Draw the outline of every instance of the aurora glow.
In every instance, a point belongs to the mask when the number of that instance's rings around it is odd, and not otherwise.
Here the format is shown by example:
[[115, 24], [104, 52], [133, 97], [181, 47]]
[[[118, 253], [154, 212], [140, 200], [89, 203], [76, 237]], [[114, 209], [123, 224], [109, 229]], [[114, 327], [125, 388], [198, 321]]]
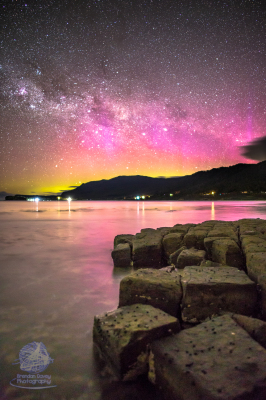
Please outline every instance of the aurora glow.
[[0, 78], [1, 140], [0, 157], [1, 167], [0, 190], [12, 193], [56, 193], [92, 180], [107, 179], [120, 175], [179, 176], [217, 167], [233, 165], [239, 162], [254, 162], [242, 156], [239, 147], [264, 136], [266, 131], [265, 82], [265, 8], [262, 1], [173, 1], [167, 0], [129, 1], [125, 0], [73, 1], [37, 1], [27, 4], [23, 1], [5, 1], [1, 11], [1, 54]]

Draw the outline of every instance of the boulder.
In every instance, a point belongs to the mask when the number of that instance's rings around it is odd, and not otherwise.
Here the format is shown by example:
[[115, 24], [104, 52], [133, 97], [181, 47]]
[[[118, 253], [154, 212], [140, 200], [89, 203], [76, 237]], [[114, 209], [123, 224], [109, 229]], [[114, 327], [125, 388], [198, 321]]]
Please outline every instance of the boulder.
[[181, 283], [183, 291], [183, 295], [181, 307], [183, 321], [189, 323], [198, 323], [206, 319], [225, 311], [251, 316], [256, 310], [257, 296], [256, 285], [244, 272], [232, 267], [186, 267], [183, 272], [181, 278]]
[[217, 222], [218, 221], [212, 220], [208, 220], [206, 221], [201, 222], [203, 223], [197, 224], [197, 225], [198, 228], [202, 229], [206, 229], [208, 230], [212, 229]]
[[243, 315], [237, 314], [233, 314], [232, 317], [238, 324], [240, 326], [244, 329], [245, 329], [247, 333], [263, 347], [266, 348], [266, 322], [262, 321], [259, 319], [255, 318], [251, 318]]
[[210, 237], [228, 237], [237, 242], [238, 242], [238, 237], [237, 233], [231, 228], [225, 227], [222, 229], [223, 228], [219, 228], [213, 229], [209, 231], [207, 236]]
[[200, 265], [203, 260], [205, 260], [206, 252], [203, 250], [198, 250], [194, 248], [190, 248], [188, 249], [184, 249], [179, 255], [177, 259], [176, 266], [181, 269], [185, 268], [186, 266], [190, 266], [194, 265], [195, 266]]
[[220, 263], [217, 263], [210, 260], [203, 260], [200, 265], [202, 267], [227, 267], [227, 266]]
[[207, 253], [207, 256], [210, 260], [212, 257], [212, 246], [214, 241], [221, 239], [223, 239], [223, 237], [211, 237], [207, 236], [209, 237], [204, 238], [204, 247]]
[[183, 240], [183, 236], [185, 236], [181, 233], [169, 233], [163, 237], [163, 247], [164, 253], [167, 259], [169, 259], [170, 255], [180, 248], [181, 246], [182, 248]]
[[139, 234], [138, 233], [133, 241], [132, 257], [134, 268], [142, 268], [147, 267], [156, 268], [160, 268], [164, 266], [163, 258], [162, 245], [162, 237], [161, 233], [153, 229], [151, 233], [150, 229], [149, 231], [144, 231]]
[[189, 223], [187, 224], [177, 224], [175, 225], [170, 229], [170, 233], [181, 233], [186, 234], [190, 228], [192, 228], [196, 226], [196, 224]]
[[180, 305], [182, 294], [182, 290], [180, 280], [180, 276], [176, 270], [171, 268], [166, 270], [146, 269], [140, 269], [123, 278], [120, 283], [119, 302], [119, 307], [120, 307], [137, 303], [147, 304], [160, 309], [176, 317], [178, 316], [180, 309]]
[[258, 276], [258, 284], [259, 296], [259, 300], [260, 318], [266, 321], [266, 273], [265, 273]]
[[260, 237], [256, 235], [246, 236], [246, 235], [241, 237], [241, 243], [243, 252], [247, 257], [247, 253], [262, 252], [266, 252], [266, 242], [265, 238]]
[[101, 315], [95, 316], [93, 330], [93, 340], [96, 348], [100, 356], [107, 364], [113, 373], [118, 379], [125, 380], [131, 380], [142, 374], [147, 372], [148, 366], [148, 353], [147, 348], [148, 344], [155, 340], [168, 335], [179, 332], [180, 326], [177, 319], [149, 305], [136, 304], [124, 307], [118, 309]]
[[238, 229], [236, 225], [235, 226], [235, 222], [229, 221], [216, 221], [214, 225], [213, 229], [234, 229], [232, 230], [237, 231]]
[[247, 272], [249, 277], [256, 282], [258, 281], [258, 276], [266, 274], [266, 252], [256, 252], [254, 253], [247, 253], [246, 256], [246, 262]]
[[175, 253], [170, 254], [169, 261], [170, 264], [176, 266], [177, 266], [177, 261], [178, 257], [183, 250], [188, 249], [184, 246], [182, 246], [182, 247], [174, 252]]
[[188, 232], [184, 237], [184, 245], [188, 248], [195, 247], [195, 248], [200, 250], [204, 250], [204, 239], [207, 235], [208, 234], [208, 230], [205, 229], [191, 228]]
[[118, 244], [125, 243], [129, 243], [132, 247], [132, 242], [135, 236], [136, 235], [128, 234], [119, 234], [121, 235], [116, 235], [114, 241], [114, 246], [115, 248]]
[[228, 315], [224, 315], [203, 323], [193, 328], [184, 330], [179, 333], [152, 343], [151, 347], [149, 379], [161, 388], [165, 400], [264, 400], [266, 396], [266, 350], [258, 343]]
[[156, 230], [160, 232], [160, 235], [161, 233], [163, 237], [164, 236], [168, 234], [169, 233], [170, 233], [171, 228], [169, 227], [160, 227], [156, 229]]
[[131, 254], [131, 248], [129, 243], [119, 243], [112, 252], [111, 255], [113, 260], [114, 266], [115, 267], [122, 268], [126, 268], [130, 267], [132, 263]]
[[250, 233], [249, 234], [252, 232], [259, 233], [265, 233], [266, 231], [266, 229], [265, 220], [262, 220], [258, 218], [256, 219], [244, 219], [236, 221], [237, 225], [238, 225], [240, 234], [242, 235], [246, 233]]
[[212, 254], [212, 261], [227, 265], [241, 269], [244, 268], [244, 259], [241, 251], [237, 243], [233, 240], [224, 238], [225, 239], [221, 239], [213, 241], [212, 246], [211, 252]]

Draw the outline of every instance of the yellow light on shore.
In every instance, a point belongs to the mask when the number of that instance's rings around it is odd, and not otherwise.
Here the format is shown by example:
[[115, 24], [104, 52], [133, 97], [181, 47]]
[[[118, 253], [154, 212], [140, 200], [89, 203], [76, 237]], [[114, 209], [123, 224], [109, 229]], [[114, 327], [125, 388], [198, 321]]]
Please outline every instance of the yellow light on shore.
[[170, 194], [171, 198], [173, 195], [171, 192]]

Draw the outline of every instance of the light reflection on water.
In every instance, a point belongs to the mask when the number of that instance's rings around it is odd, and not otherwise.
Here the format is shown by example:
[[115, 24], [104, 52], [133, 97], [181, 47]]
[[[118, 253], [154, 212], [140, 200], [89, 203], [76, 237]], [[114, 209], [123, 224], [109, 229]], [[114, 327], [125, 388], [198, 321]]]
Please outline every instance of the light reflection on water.
[[[108, 385], [107, 378], [101, 375], [95, 366], [92, 354], [92, 337], [93, 315], [117, 308], [119, 283], [128, 271], [114, 271], [110, 254], [112, 249], [115, 235], [123, 233], [134, 234], [147, 227], [154, 228], [189, 222], [197, 223], [207, 220], [235, 220], [243, 218], [266, 218], [266, 203], [261, 201], [241, 202], [142, 202], [106, 202], [102, 201], [66, 202], [52, 202], [0, 202], [0, 218], [1, 222], [0, 237], [0, 278], [1, 286], [0, 295], [1, 339], [0, 350], [1, 364], [5, 367], [0, 369], [1, 392], [0, 397], [8, 399], [26, 398], [31, 399], [99, 399], [126, 398], [128, 386], [122, 388], [117, 384]], [[54, 362], [47, 369], [57, 387], [43, 391], [32, 391], [14, 388], [9, 385], [10, 380], [20, 371], [18, 366], [12, 365], [21, 348], [32, 341], [43, 341]], [[130, 387], [130, 393], [135, 390], [136, 398], [148, 400], [150, 395], [155, 400], [154, 394], [148, 395], [143, 388]]]

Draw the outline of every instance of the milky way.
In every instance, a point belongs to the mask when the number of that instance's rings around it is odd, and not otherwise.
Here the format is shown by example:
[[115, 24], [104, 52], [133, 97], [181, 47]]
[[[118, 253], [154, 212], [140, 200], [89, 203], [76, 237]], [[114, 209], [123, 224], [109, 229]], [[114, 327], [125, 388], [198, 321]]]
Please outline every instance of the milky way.
[[4, 0], [1, 13], [0, 107], [1, 111], [0, 190], [12, 193], [55, 193], [92, 180], [107, 179], [120, 175], [179, 176], [216, 167], [233, 165], [239, 162], [254, 162], [244, 157], [240, 147], [266, 135], [265, 44], [265, 13], [262, 1], [182, 1], [154, 0], [42, 1], [27, 2]]

